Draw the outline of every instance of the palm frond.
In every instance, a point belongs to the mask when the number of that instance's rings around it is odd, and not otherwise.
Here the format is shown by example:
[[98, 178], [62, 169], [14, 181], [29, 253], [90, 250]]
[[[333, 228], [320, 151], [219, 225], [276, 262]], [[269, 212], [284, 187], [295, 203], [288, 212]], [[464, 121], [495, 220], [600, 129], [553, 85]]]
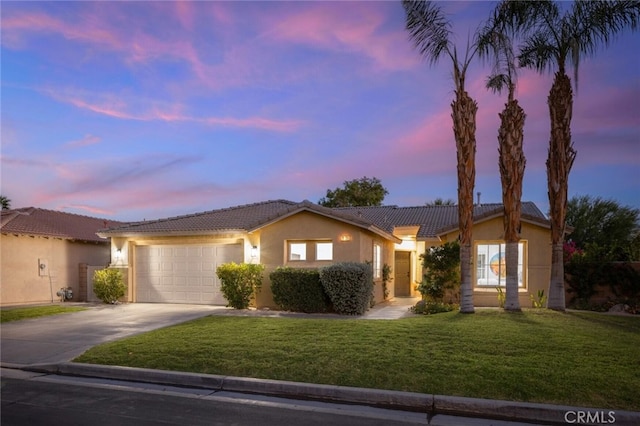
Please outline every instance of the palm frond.
[[553, 41], [553, 37], [547, 32], [539, 31], [527, 38], [519, 47], [520, 52], [518, 56], [519, 67], [532, 68], [539, 72], [552, 71], [555, 67], [564, 68], [564, 60], [560, 52]]
[[430, 1], [404, 0], [402, 3], [406, 13], [406, 20], [405, 25], [415, 46], [419, 51], [422, 56], [429, 60], [431, 64], [435, 64], [443, 53], [448, 54], [453, 60], [451, 48], [451, 23], [446, 17], [439, 5]]
[[508, 89], [512, 83], [511, 77], [505, 74], [491, 74], [487, 79], [486, 83], [486, 87], [490, 89], [494, 92], [501, 93], [503, 89], [507, 88]]
[[634, 31], [638, 28], [640, 21], [640, 1], [634, 0], [627, 0], [623, 1], [575, 1], [566, 21], [568, 28], [565, 41], [567, 45], [567, 49], [570, 53], [571, 64], [574, 72], [574, 82], [577, 86], [580, 60], [582, 56], [593, 56], [601, 48], [606, 48], [618, 34], [628, 28]]
[[502, 0], [497, 6], [495, 10], [495, 19], [505, 31], [512, 35], [517, 34], [525, 34], [529, 32], [536, 31], [542, 26], [548, 26], [557, 21], [559, 17], [560, 13], [558, 6], [555, 2], [548, 0], [527, 1], [515, 0]]

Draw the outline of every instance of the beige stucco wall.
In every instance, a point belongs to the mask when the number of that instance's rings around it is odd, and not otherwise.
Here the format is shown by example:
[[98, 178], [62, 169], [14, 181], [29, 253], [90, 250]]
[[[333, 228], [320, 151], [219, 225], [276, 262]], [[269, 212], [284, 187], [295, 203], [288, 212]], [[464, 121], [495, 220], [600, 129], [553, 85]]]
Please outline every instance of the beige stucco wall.
[[[1, 234], [0, 239], [0, 304], [5, 305], [27, 304], [51, 302], [53, 292], [53, 300], [58, 300], [56, 293], [61, 287], [71, 287], [74, 294], [73, 301], [80, 301], [79, 264], [84, 263], [92, 265], [107, 265], [109, 261], [109, 244], [103, 244], [74, 242], [67, 240], [34, 236], [7, 234]], [[38, 267], [40, 259], [44, 259], [48, 265], [48, 273], [41, 275]]]
[[[551, 259], [550, 232], [548, 228], [522, 221], [521, 232], [521, 242], [525, 242], [525, 262], [527, 266], [525, 270], [525, 286], [519, 290], [519, 299], [521, 307], [532, 307], [530, 295], [536, 295], [538, 290], [544, 290], [547, 294], [550, 277]], [[499, 243], [504, 241], [503, 217], [498, 217], [474, 224], [473, 231], [473, 251], [474, 255], [473, 262], [475, 262], [476, 245], [478, 241]], [[475, 286], [476, 278], [476, 269], [472, 263], [472, 283], [474, 283], [474, 305], [480, 307], [498, 307], [497, 291], [495, 288], [484, 288]], [[443, 238], [443, 242], [456, 240], [458, 236], [457, 231], [448, 234]]]
[[[373, 245], [376, 240], [382, 247], [382, 262], [393, 266], [393, 243], [381, 237], [374, 233], [352, 225], [309, 212], [301, 212], [292, 216], [269, 225], [259, 231], [260, 260], [265, 266], [265, 280], [262, 290], [257, 298], [257, 307], [275, 307], [270, 287], [269, 274], [279, 266], [283, 265], [299, 268], [314, 268], [326, 266], [339, 262], [351, 261], [356, 262], [371, 262], [373, 258]], [[316, 241], [333, 241], [333, 261], [314, 261], [314, 244], [308, 244], [307, 261], [288, 261], [287, 256], [287, 242], [296, 240], [309, 242]], [[379, 302], [383, 299], [382, 286], [381, 280], [375, 280], [374, 299]], [[349, 235], [349, 241], [341, 241], [341, 236]], [[390, 283], [390, 297], [393, 297], [393, 283]]]

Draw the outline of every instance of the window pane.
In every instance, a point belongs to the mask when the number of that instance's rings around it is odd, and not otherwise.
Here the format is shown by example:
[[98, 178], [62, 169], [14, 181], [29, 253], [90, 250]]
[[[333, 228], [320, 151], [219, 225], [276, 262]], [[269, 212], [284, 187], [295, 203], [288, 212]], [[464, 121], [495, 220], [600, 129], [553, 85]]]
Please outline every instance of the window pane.
[[379, 278], [382, 276], [381, 251], [381, 246], [377, 244], [374, 244], [374, 255], [373, 264], [374, 274], [374, 278]]
[[289, 260], [299, 260], [303, 261], [306, 260], [306, 243], [289, 243]]
[[320, 242], [316, 244], [316, 260], [333, 260], [333, 244], [330, 242]]
[[[504, 243], [502, 244], [477, 244], [475, 263], [476, 261], [476, 285], [481, 286], [505, 286], [506, 274], [506, 257], [505, 253], [506, 247]], [[518, 286], [523, 288], [524, 254], [524, 243], [518, 243]]]

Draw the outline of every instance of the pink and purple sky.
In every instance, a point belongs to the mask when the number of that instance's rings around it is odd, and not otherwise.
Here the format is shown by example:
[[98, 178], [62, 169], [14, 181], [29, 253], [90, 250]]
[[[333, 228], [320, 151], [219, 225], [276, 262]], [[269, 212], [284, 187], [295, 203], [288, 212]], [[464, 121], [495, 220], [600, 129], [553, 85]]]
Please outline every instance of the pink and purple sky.
[[[119, 220], [153, 219], [273, 199], [318, 201], [327, 191], [359, 177], [378, 177], [389, 192], [384, 204], [420, 205], [438, 198], [457, 199], [456, 155], [450, 113], [453, 90], [450, 62], [445, 58], [434, 67], [419, 57], [404, 28], [404, 10], [399, 2], [18, 2], [1, 2], [1, 192], [14, 208], [32, 206]], [[574, 106], [573, 137], [578, 154], [570, 178], [570, 196], [587, 194], [616, 200], [624, 205], [640, 207], [640, 34], [627, 31], [593, 58], [582, 60]], [[527, 162], [522, 200], [533, 201], [546, 213], [548, 209], [545, 163], [550, 129], [546, 101], [552, 77], [522, 70], [517, 95], [527, 114], [524, 145]], [[501, 202], [496, 135], [505, 98], [483, 88], [490, 68], [477, 61], [467, 76], [469, 94], [478, 101], [476, 187], [483, 202]], [[459, 50], [488, 13], [494, 2], [443, 2], [455, 26]]]

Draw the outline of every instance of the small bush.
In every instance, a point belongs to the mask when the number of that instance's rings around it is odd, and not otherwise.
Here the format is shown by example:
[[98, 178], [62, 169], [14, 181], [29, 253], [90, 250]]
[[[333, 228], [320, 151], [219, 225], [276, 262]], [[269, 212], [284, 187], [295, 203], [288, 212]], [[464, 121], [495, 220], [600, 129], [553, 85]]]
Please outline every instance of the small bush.
[[126, 292], [126, 285], [124, 284], [123, 277], [120, 271], [116, 269], [104, 269], [100, 270], [95, 270], [93, 278], [93, 291], [98, 298], [105, 303], [113, 304], [117, 303], [118, 299], [124, 296]]
[[274, 301], [281, 309], [292, 311], [309, 313], [326, 312], [330, 310], [331, 301], [325, 292], [320, 279], [320, 272], [316, 269], [301, 269], [286, 267], [279, 267], [270, 274], [271, 285]]
[[417, 286], [417, 290], [422, 294], [423, 299], [428, 298], [433, 301], [443, 301], [446, 292], [450, 293], [448, 298], [458, 300], [460, 281], [460, 247], [458, 241], [453, 242], [449, 242], [437, 247], [432, 247], [426, 252], [420, 256], [422, 260], [423, 266], [426, 270], [422, 282]]
[[324, 289], [331, 301], [336, 312], [340, 314], [355, 315], [362, 315], [369, 308], [373, 288], [372, 269], [371, 265], [365, 263], [345, 262], [336, 264], [320, 269], [320, 279]]
[[233, 262], [220, 265], [217, 269], [216, 272], [221, 282], [221, 291], [230, 306], [236, 309], [247, 309], [255, 292], [260, 290], [262, 282], [262, 274], [264, 269], [264, 265], [258, 264], [237, 264]]
[[458, 309], [459, 305], [454, 304], [450, 304], [439, 302], [422, 300], [417, 302], [415, 306], [408, 309], [415, 314], [427, 315], [446, 312], [450, 312]]

